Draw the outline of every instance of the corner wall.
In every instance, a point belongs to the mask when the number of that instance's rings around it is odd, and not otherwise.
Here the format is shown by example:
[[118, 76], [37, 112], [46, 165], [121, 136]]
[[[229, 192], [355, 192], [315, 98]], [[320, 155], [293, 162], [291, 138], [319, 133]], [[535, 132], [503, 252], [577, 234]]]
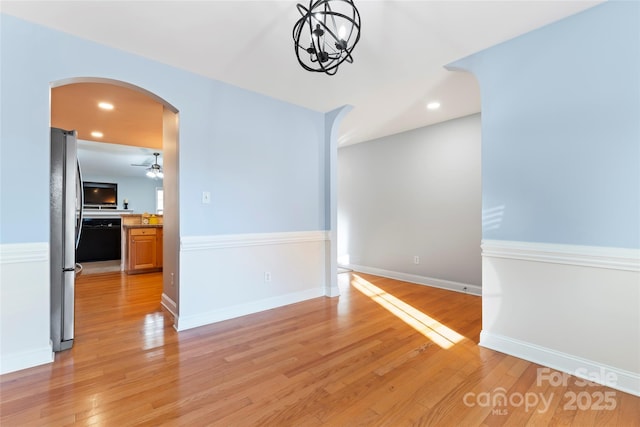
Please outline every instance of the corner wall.
[[[165, 261], [165, 270], [181, 267], [173, 290], [169, 287], [162, 302], [185, 320], [202, 319], [214, 321], [211, 313], [224, 306], [265, 307], [264, 301], [288, 301], [285, 296], [307, 297], [323, 294], [325, 282], [325, 253], [316, 251], [315, 244], [324, 247], [325, 215], [325, 114], [271, 98], [0, 13], [0, 83], [2, 90], [0, 101], [0, 251], [3, 274], [0, 290], [1, 312], [0, 362], [4, 368], [6, 360], [17, 360], [29, 352], [42, 353], [42, 336], [49, 337], [49, 271], [41, 266], [49, 260], [26, 258], [20, 269], [29, 270], [29, 285], [24, 285], [25, 278], [13, 267], [5, 273], [5, 253], [15, 244], [49, 245], [49, 144], [50, 89], [53, 82], [76, 78], [105, 78], [135, 85], [160, 97], [179, 111], [179, 147], [174, 166], [180, 172], [171, 185], [175, 186], [174, 198], [167, 192], [167, 203], [177, 203], [179, 212], [172, 220], [165, 211], [165, 227], [175, 245], [164, 250], [165, 255], [171, 252], [172, 263]], [[268, 264], [253, 251], [241, 252], [228, 251], [220, 258], [220, 248], [203, 247], [185, 254], [182, 246], [194, 239], [216, 240], [230, 235], [242, 242], [245, 234], [267, 235], [297, 232], [323, 235], [321, 243], [314, 241], [305, 247], [304, 260], [295, 274], [277, 273], [282, 266], [295, 265], [297, 252], [285, 250], [274, 250]], [[265, 286], [263, 271], [273, 272], [273, 285]], [[228, 275], [230, 265], [236, 266], [244, 272], [236, 276]], [[211, 204], [202, 203], [202, 191], [211, 193]], [[16, 335], [23, 338], [19, 347], [8, 345]], [[29, 197], [25, 197], [24, 188], [29, 188]], [[261, 273], [249, 278], [245, 273]], [[170, 232], [168, 221], [175, 224]], [[209, 263], [208, 255], [217, 257]]]
[[479, 80], [482, 95], [483, 221], [483, 328], [480, 345], [578, 375], [609, 372], [618, 379], [614, 387], [640, 396], [640, 154], [640, 36], [640, 2], [611, 1], [453, 63], [450, 68], [471, 71]]
[[[469, 116], [339, 149], [338, 186], [338, 249], [340, 262], [359, 271], [460, 291], [479, 294], [481, 289], [481, 262], [480, 251], [481, 229], [481, 212], [480, 153], [481, 147], [480, 114]], [[419, 256], [417, 265], [414, 256]]]

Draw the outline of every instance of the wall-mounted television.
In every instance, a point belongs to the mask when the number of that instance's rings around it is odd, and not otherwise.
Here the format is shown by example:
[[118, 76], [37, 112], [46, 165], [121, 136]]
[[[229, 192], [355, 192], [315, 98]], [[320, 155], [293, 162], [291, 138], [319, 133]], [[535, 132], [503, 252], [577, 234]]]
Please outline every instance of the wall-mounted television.
[[83, 194], [84, 196], [83, 207], [93, 209], [117, 209], [117, 183], [87, 182], [86, 180], [83, 184]]

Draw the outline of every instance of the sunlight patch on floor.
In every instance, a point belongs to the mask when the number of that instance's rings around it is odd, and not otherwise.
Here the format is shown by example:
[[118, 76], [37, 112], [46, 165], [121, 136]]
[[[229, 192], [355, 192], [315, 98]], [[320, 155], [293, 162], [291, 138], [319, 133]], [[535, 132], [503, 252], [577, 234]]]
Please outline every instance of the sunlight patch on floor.
[[457, 343], [463, 340], [464, 337], [446, 326], [417, 309], [369, 282], [356, 274], [353, 274], [353, 278], [351, 284], [362, 293], [367, 296], [420, 333], [444, 349], [450, 348]]

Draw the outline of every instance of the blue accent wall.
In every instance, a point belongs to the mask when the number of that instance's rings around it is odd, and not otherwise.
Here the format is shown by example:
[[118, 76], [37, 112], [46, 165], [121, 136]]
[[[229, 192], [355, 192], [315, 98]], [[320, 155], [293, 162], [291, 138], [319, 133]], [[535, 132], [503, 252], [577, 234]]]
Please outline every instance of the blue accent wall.
[[490, 239], [629, 248], [640, 248], [640, 2], [613, 1], [603, 4], [453, 63], [450, 68], [471, 71], [478, 79], [481, 87], [482, 103], [483, 239]]
[[[299, 107], [178, 69], [2, 14], [0, 18], [0, 87], [1, 91], [0, 144], [0, 243], [45, 242], [49, 240], [49, 90], [52, 82], [75, 77], [93, 77], [115, 79], [141, 87], [164, 99], [179, 110], [179, 186], [181, 235], [203, 235], [320, 230], [325, 228], [325, 168], [324, 114]], [[211, 204], [203, 205], [200, 198], [203, 191], [211, 192]]]

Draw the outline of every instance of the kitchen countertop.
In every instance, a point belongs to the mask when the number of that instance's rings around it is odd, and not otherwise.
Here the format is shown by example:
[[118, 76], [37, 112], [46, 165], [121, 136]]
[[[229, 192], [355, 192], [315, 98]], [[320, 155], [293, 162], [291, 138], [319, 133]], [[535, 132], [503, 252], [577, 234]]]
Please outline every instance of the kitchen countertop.
[[162, 228], [164, 224], [123, 224], [122, 227], [123, 229], [134, 228]]
[[109, 219], [116, 218], [120, 218], [124, 215], [133, 215], [133, 211], [109, 209], [105, 209], [101, 210], [97, 209], [83, 209], [83, 218], [105, 218]]

